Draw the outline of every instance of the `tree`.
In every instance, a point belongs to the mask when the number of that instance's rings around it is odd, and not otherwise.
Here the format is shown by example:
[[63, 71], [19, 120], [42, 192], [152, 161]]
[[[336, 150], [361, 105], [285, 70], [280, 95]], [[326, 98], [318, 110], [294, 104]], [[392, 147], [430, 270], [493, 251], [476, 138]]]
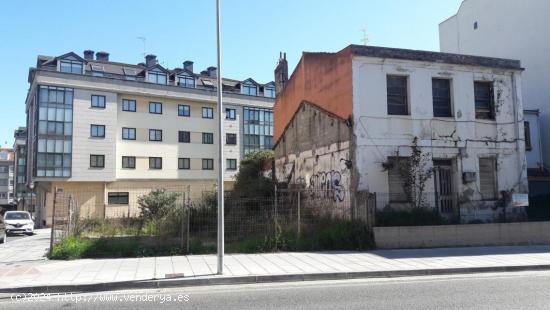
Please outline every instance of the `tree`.
[[273, 151], [269, 150], [248, 153], [240, 163], [239, 171], [236, 175], [233, 193], [238, 197], [263, 197], [272, 195], [275, 183], [272, 179], [268, 178], [263, 175], [262, 166], [265, 160], [273, 160]]
[[424, 194], [426, 183], [432, 176], [434, 171], [434, 167], [429, 167], [431, 153], [423, 153], [420, 146], [418, 146], [418, 138], [414, 136], [411, 147], [411, 156], [403, 159], [397, 154], [396, 159], [397, 168], [401, 176], [403, 189], [409, 201], [413, 202], [413, 207], [426, 207], [426, 198]]

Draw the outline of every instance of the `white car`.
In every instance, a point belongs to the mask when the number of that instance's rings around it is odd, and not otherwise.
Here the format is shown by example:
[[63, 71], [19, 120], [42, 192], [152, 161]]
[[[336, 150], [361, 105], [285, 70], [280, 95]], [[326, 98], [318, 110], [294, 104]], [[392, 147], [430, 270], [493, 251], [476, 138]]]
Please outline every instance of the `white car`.
[[34, 234], [34, 222], [30, 213], [26, 211], [7, 211], [4, 215], [4, 221], [6, 234], [22, 233], [30, 235]]

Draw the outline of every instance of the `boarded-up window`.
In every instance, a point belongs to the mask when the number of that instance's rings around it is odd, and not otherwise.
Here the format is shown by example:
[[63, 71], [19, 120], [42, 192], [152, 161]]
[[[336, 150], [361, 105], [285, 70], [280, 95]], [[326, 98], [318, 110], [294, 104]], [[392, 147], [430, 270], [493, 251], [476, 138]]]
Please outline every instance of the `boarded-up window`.
[[387, 160], [392, 164], [388, 170], [389, 199], [390, 202], [409, 202], [410, 200], [404, 188], [404, 182], [402, 174], [403, 168], [400, 168], [407, 164], [407, 158], [403, 157], [391, 157]]
[[443, 79], [434, 78], [432, 81], [433, 108], [434, 117], [452, 117], [451, 96], [451, 84], [449, 79]]
[[480, 188], [480, 192], [483, 200], [495, 200], [497, 197], [496, 172], [496, 158], [479, 158], [479, 170]]
[[399, 76], [387, 75], [387, 105], [388, 115], [408, 115], [408, 111], [407, 76]]
[[476, 119], [495, 119], [494, 103], [493, 86], [493, 82], [478, 82], [474, 82], [475, 101], [475, 105]]

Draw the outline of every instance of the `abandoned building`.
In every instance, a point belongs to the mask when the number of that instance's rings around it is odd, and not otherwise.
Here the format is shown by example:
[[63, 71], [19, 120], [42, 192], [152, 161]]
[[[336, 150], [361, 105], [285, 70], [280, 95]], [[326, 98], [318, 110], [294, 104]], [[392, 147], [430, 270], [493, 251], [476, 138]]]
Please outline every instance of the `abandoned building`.
[[275, 121], [274, 128], [275, 178], [292, 186], [334, 191], [335, 201], [364, 190], [374, 194], [377, 209], [399, 209], [415, 207], [435, 207], [445, 216], [457, 218], [464, 222], [475, 220], [494, 221], [503, 216], [524, 217], [524, 208], [515, 200], [528, 192], [521, 87], [521, 75], [523, 70], [519, 61], [513, 60], [381, 47], [351, 45], [336, 53], [304, 53], [291, 76], [287, 76], [288, 68], [286, 57], [281, 57], [275, 72], [277, 99], [274, 107]]

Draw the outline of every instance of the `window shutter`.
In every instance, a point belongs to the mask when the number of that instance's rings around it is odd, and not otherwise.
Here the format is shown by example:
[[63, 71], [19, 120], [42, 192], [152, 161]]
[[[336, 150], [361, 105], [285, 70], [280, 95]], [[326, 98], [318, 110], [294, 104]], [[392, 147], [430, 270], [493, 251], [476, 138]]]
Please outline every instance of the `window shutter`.
[[496, 162], [494, 158], [479, 158], [479, 168], [480, 190], [483, 199], [492, 200], [496, 199]]

